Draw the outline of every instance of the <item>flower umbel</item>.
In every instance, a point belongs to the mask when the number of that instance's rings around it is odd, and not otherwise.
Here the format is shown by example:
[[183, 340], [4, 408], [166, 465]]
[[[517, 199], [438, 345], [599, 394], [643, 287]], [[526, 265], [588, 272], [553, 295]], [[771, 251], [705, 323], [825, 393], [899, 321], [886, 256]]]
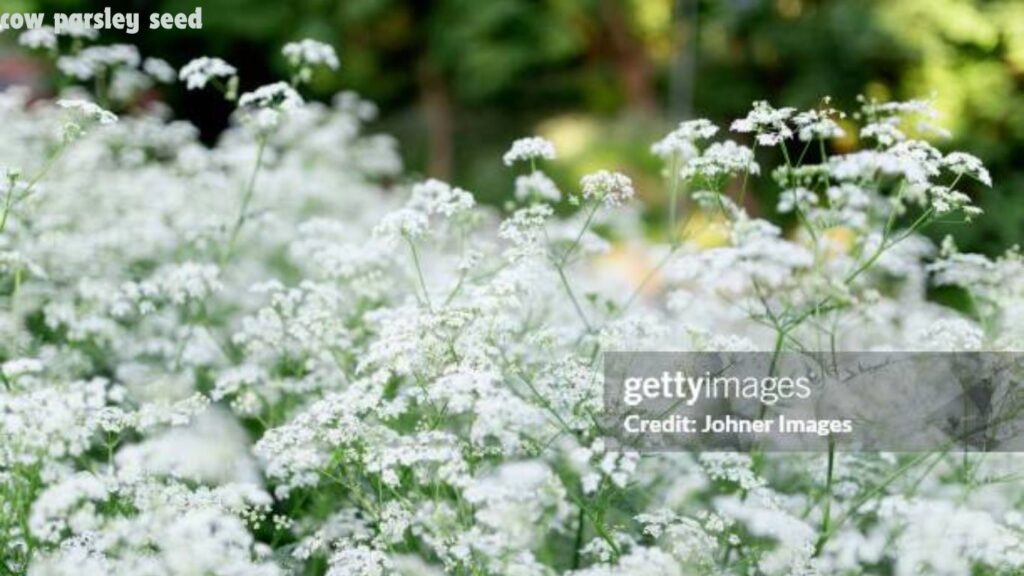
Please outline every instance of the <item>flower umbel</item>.
[[603, 170], [583, 177], [580, 182], [582, 197], [589, 200], [595, 200], [609, 207], [619, 206], [630, 200], [634, 195], [634, 189], [631, 179], [622, 173], [605, 171]]
[[556, 156], [556, 152], [553, 144], [549, 141], [540, 137], [529, 137], [516, 140], [505, 154], [503, 160], [506, 166], [511, 166], [517, 162], [541, 160], [553, 160]]

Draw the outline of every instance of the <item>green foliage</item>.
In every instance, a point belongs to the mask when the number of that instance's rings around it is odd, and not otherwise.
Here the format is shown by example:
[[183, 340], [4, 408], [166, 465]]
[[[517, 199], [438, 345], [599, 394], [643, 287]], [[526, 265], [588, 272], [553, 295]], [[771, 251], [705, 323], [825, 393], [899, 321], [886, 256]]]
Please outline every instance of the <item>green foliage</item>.
[[[413, 171], [424, 171], [436, 140], [418, 113], [426, 92], [433, 89], [449, 100], [453, 139], [453, 179], [497, 203], [507, 194], [484, 161], [511, 138], [539, 131], [548, 120], [569, 114], [586, 124], [600, 126], [591, 144], [577, 154], [580, 167], [606, 158], [609, 140], [617, 150], [630, 150], [614, 161], [638, 178], [655, 178], [650, 161], [642, 158], [651, 138], [696, 108], [722, 124], [742, 113], [753, 99], [767, 96], [774, 104], [810, 108], [822, 93], [845, 97], [862, 93], [884, 98], [936, 97], [940, 123], [959, 136], [947, 146], [975, 150], [992, 169], [997, 185], [991, 190], [974, 190], [987, 214], [972, 230], [949, 228], [967, 248], [988, 251], [1021, 241], [1024, 206], [1012, 200], [1024, 177], [1014, 173], [1024, 147], [1024, 3], [1011, 0], [591, 0], [437, 0], [429, 3], [404, 0], [220, 0], [203, 5], [205, 30], [197, 33], [148, 32], [131, 39], [150, 53], [181, 54], [179, 65], [191, 57], [208, 53], [226, 54], [252, 78], [278, 77], [285, 66], [277, 51], [287, 41], [307, 36], [332, 43], [342, 56], [342, 74], [315, 77], [311, 90], [324, 99], [341, 88], [353, 89], [382, 104], [387, 128], [414, 144], [405, 150]], [[643, 110], [629, 90], [629, 74], [649, 65], [646, 82], [662, 103], [659, 111]], [[195, 7], [191, 0], [154, 0], [113, 8], [150, 11], [187, 11]], [[95, 9], [88, 0], [20, 0], [48, 12]], [[767, 203], [775, 191], [762, 188], [753, 197]], [[614, 127], [647, 118], [629, 132]], [[192, 111], [194, 121], [205, 123], [204, 113]], [[837, 101], [840, 108], [853, 109], [853, 101]], [[687, 71], [686, 58], [695, 56], [695, 65]], [[184, 96], [172, 93], [171, 102], [180, 104]], [[568, 174], [558, 184], [574, 186]]]

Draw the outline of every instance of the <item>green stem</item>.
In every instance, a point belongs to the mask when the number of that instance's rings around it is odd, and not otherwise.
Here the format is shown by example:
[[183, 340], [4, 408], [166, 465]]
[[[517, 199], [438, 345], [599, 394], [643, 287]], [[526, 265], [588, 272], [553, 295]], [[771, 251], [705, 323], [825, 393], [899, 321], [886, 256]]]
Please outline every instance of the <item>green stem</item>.
[[222, 266], [226, 264], [232, 257], [242, 227], [247, 219], [247, 213], [255, 191], [255, 187], [258, 175], [262, 166], [267, 144], [267, 137], [260, 137], [258, 140], [258, 145], [256, 161], [247, 183], [243, 196], [240, 210], [236, 219], [229, 238], [227, 247], [222, 258]]
[[581, 506], [577, 520], [577, 527], [574, 541], [573, 554], [571, 569], [575, 570], [579, 568], [581, 559], [581, 552], [584, 533], [585, 521], [585, 514]]
[[827, 470], [823, 516], [820, 534], [815, 546], [815, 556], [820, 554], [827, 540], [827, 536], [830, 528], [831, 516], [832, 491], [834, 472], [835, 450], [835, 443], [834, 439], [830, 438], [827, 462]]
[[673, 154], [670, 170], [670, 196], [669, 200], [670, 204], [669, 209], [669, 239], [672, 246], [675, 246], [678, 242], [677, 218], [678, 202], [678, 180], [679, 182], [678, 154]]
[[559, 262], [559, 267], [564, 266], [578, 246], [589, 227], [595, 215], [601, 204], [600, 200], [594, 202], [594, 204], [579, 232], [573, 242], [560, 259]]
[[[750, 173], [749, 167], [744, 173], [741, 190], [739, 197], [738, 206], [742, 208], [744, 204]], [[756, 142], [756, 138], [751, 149], [752, 157], [756, 163], [757, 140]]]
[[414, 242], [408, 236], [403, 236], [410, 248], [411, 253], [418, 280], [423, 294], [425, 302], [429, 310], [434, 311], [420, 262], [418, 251]]
[[555, 264], [555, 267], [558, 273], [560, 280], [576, 311], [588, 332], [592, 332], [593, 328], [589, 321], [571, 287], [562, 265]]
[[[21, 196], [21, 199], [28, 197], [37, 185], [49, 172], [63, 153], [66, 147], [66, 142], [62, 142], [60, 146], [50, 155], [40, 172], [28, 182]], [[14, 196], [16, 192], [16, 186], [17, 178], [11, 178], [7, 195], [5, 199], [3, 212], [0, 216], [0, 233], [4, 232], [10, 210], [14, 204]]]
[[785, 141], [778, 143], [781, 150], [785, 161], [788, 168], [793, 168], [793, 165], [791, 161]]
[[[818, 546], [823, 547], [827, 542], [839, 529], [848, 520], [866, 503], [880, 494], [894, 482], [928, 458], [934, 456], [934, 452], [928, 452], [917, 456], [896, 470], [876, 486], [856, 499], [854, 503], [819, 537]], [[940, 453], [938, 457], [942, 457], [945, 453]]]
[[812, 140], [808, 140], [805, 145], [797, 159], [796, 166], [802, 166], [805, 157], [811, 145]]
[[456, 284], [445, 299], [443, 306], [448, 306], [454, 299], [459, 293], [464, 285], [467, 274], [464, 270], [458, 278]]
[[622, 307], [615, 316], [620, 316], [628, 310], [641, 294], [650, 282], [662, 269], [671, 259], [678, 250], [679, 244], [673, 244], [670, 248], [668, 253], [647, 273], [640, 283], [634, 290]]
[[849, 284], [855, 279], [872, 266], [882, 255], [887, 250], [898, 244], [910, 236], [924, 225], [933, 213], [933, 209], [929, 208], [902, 234], [894, 240], [888, 242], [888, 236], [884, 235], [878, 247], [869, 259], [846, 277], [845, 283]]
[[2, 215], [0, 215], [0, 234], [4, 231], [12, 203], [15, 192], [15, 184], [12, 182], [9, 187], [5, 200]]
[[[824, 167], [828, 162], [828, 157], [826, 149], [824, 139], [819, 137], [819, 150], [821, 158], [821, 162]], [[825, 173], [826, 183], [826, 187], [831, 186], [831, 180], [829, 172], [826, 169]]]
[[21, 287], [24, 268], [19, 267], [15, 270], [14, 277], [14, 283], [13, 290], [11, 296], [11, 305], [14, 309], [16, 302], [17, 302]]

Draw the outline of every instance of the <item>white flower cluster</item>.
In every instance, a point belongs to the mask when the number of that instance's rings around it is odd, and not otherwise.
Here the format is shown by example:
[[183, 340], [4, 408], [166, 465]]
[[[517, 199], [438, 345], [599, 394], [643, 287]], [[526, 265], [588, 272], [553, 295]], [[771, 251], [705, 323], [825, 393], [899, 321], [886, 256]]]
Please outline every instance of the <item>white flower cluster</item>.
[[508, 151], [504, 154], [503, 159], [506, 166], [511, 166], [517, 162], [529, 162], [537, 160], [552, 160], [556, 158], [556, 151], [554, 145], [549, 141], [541, 137], [528, 137], [516, 140]]
[[753, 108], [745, 118], [735, 120], [730, 127], [732, 131], [740, 133], [755, 133], [757, 144], [761, 146], [778, 146], [794, 136], [788, 122], [797, 110], [793, 108], [787, 108], [775, 109], [765, 101], [754, 102]]
[[681, 170], [681, 177], [686, 180], [699, 177], [707, 181], [717, 181], [737, 173], [747, 173], [755, 175], [760, 173], [760, 169], [754, 158], [753, 152], [748, 148], [729, 140], [722, 142], [716, 142], [707, 147], [699, 156], [695, 156], [686, 163]]
[[845, 118], [845, 114], [831, 109], [811, 110], [798, 113], [791, 119], [796, 128], [799, 140], [806, 142], [817, 140], [829, 140], [845, 136], [845, 131], [836, 123], [835, 118]]
[[174, 82], [177, 77], [177, 73], [171, 65], [163, 59], [150, 57], [145, 59], [142, 67], [145, 72], [158, 81], [167, 84]]
[[186, 87], [190, 90], [205, 88], [211, 80], [231, 78], [237, 74], [237, 69], [220, 58], [201, 57], [191, 61], [181, 68], [179, 72], [179, 78], [186, 83]]
[[56, 63], [62, 72], [79, 80], [87, 80], [95, 78], [106, 70], [122, 67], [135, 68], [142, 62], [138, 50], [134, 46], [122, 44], [117, 44], [106, 46], [93, 46], [85, 48], [77, 54], [69, 56], [61, 56]]
[[333, 47], [324, 43], [309, 39], [305, 39], [301, 41], [289, 43], [283, 47], [282, 52], [292, 66], [297, 68], [323, 66], [336, 71], [340, 66], [337, 54]]
[[[61, 99], [56, 102], [57, 107], [66, 111], [67, 119], [61, 127], [62, 138], [64, 144], [71, 143], [83, 135], [92, 125], [109, 125], [118, 121], [117, 116], [111, 112], [90, 101], [79, 99]], [[12, 187], [16, 187], [18, 176], [8, 173], [8, 177]]]
[[58, 38], [55, 30], [51, 27], [42, 27], [24, 32], [19, 37], [18, 41], [20, 45], [30, 49], [37, 49], [56, 50], [58, 43]]
[[258, 132], [264, 132], [275, 129], [279, 126], [283, 116], [300, 108], [303, 104], [303, 100], [296, 90], [285, 82], [277, 82], [269, 85], [262, 86], [253, 91], [242, 94], [238, 100], [239, 109], [242, 114], [244, 120], [253, 124]]
[[984, 166], [980, 159], [970, 154], [962, 152], [953, 152], [942, 158], [942, 164], [950, 171], [958, 175], [966, 175], [988, 186], [992, 185], [991, 177], [988, 171]]
[[447, 221], [454, 221], [474, 207], [475, 201], [472, 195], [468, 192], [440, 181], [432, 179], [413, 186], [410, 197], [403, 208], [385, 216], [374, 230], [374, 234], [379, 238], [386, 241], [394, 241], [401, 238], [414, 239], [425, 234], [432, 218]]
[[[49, 55], [56, 56], [56, 68], [71, 80], [94, 85], [96, 92], [91, 98], [109, 105], [129, 106], [137, 101], [140, 96], [160, 83], [171, 83], [176, 75], [173, 68], [164, 60], [153, 58], [143, 58], [135, 46], [123, 44], [79, 46], [88, 35], [76, 39], [72, 44], [74, 48], [66, 53], [62, 53], [58, 35], [50, 28], [41, 28], [26, 32], [20, 36], [19, 43], [28, 48], [46, 50]], [[63, 34], [73, 34], [70, 30], [64, 30]]]
[[532, 198], [537, 198], [543, 201], [553, 203], [557, 203], [561, 200], [562, 195], [556, 184], [546, 175], [542, 172], [538, 170], [528, 175], [518, 176], [515, 181], [515, 199], [522, 202]]
[[634, 196], [634, 190], [632, 182], [626, 175], [616, 172], [602, 170], [592, 174], [582, 177], [580, 184], [583, 199], [592, 199], [613, 207], [622, 205]]
[[[757, 140], [756, 150], [725, 139], [709, 121], [685, 122], [652, 150], [666, 161], [671, 191], [681, 178], [694, 199], [685, 214], [704, 226], [643, 228], [633, 181], [610, 170], [587, 175], [565, 204], [554, 180], [536, 169], [518, 177], [508, 212], [477, 204], [470, 192], [436, 179], [415, 184], [402, 177], [393, 140], [362, 134], [374, 107], [346, 93], [331, 106], [305, 102], [291, 84], [255, 89], [239, 98], [240, 114], [274, 115], [272, 121], [232, 126], [213, 147], [201, 145], [195, 128], [141, 112], [114, 118], [85, 99], [29, 106], [25, 91], [0, 92], [0, 165], [7, 166], [0, 204], [0, 573], [44, 575], [380, 575], [483, 574], [597, 576], [619, 575], [1014, 574], [1024, 569], [1024, 530], [1016, 475], [1022, 460], [1014, 454], [642, 454], [617, 450], [603, 438], [603, 356], [609, 350], [1019, 350], [1024, 344], [1024, 258], [1015, 250], [996, 260], [933, 245], [920, 231], [936, 220], [972, 216], [971, 187], [991, 181], [979, 159], [890, 132], [866, 150], [827, 154], [840, 114], [756, 105], [734, 128]], [[794, 214], [792, 230], [747, 213], [741, 196], [766, 167], [758, 186], [777, 187], [780, 211]], [[181, 78], [191, 89], [235, 77], [234, 67], [207, 57], [182, 68]], [[921, 106], [871, 103], [857, 117], [896, 128]], [[556, 159], [551, 142], [535, 138], [514, 143], [505, 163]], [[929, 300], [932, 286], [955, 286], [971, 296], [970, 316]], [[96, 126], [71, 142], [58, 136], [69, 112]], [[289, 49], [307, 65], [331, 63], [321, 46], [303, 43]], [[820, 142], [802, 157], [782, 155], [795, 140]]]
[[685, 161], [690, 159], [697, 155], [698, 151], [696, 143], [712, 138], [718, 131], [718, 127], [709, 121], [704, 119], [681, 122], [677, 129], [671, 132], [661, 140], [652, 145], [652, 153], [664, 159], [669, 159], [676, 156]]
[[94, 103], [83, 100], [70, 100], [66, 99], [57, 101], [57, 105], [61, 108], [71, 111], [84, 120], [101, 124], [111, 124], [117, 122], [117, 116]]

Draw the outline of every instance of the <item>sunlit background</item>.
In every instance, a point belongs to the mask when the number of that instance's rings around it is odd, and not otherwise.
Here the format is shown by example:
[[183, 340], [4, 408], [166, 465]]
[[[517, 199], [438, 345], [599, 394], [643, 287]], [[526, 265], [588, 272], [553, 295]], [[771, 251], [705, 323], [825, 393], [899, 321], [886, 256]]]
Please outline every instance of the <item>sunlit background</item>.
[[[499, 158], [512, 138], [537, 133], [554, 140], [562, 157], [553, 173], [566, 189], [582, 174], [597, 167], [622, 169], [634, 177], [655, 218], [666, 194], [648, 145], [682, 118], [705, 117], [724, 123], [744, 113], [753, 99], [766, 99], [779, 106], [811, 107], [829, 95], [840, 108], [853, 109], [858, 93], [883, 98], [933, 97], [955, 139], [938, 146], [968, 150], [987, 161], [996, 183], [993, 189], [971, 188], [987, 215], [975, 226], [939, 230], [936, 234], [953, 233], [965, 249], [994, 253], [1021, 240], [1024, 227], [1024, 53], [1024, 2], [968, 0], [220, 0], [203, 2], [205, 29], [194, 32], [144, 31], [135, 37], [104, 36], [105, 41], [133, 41], [146, 54], [163, 56], [177, 66], [205, 53], [223, 57], [239, 67], [246, 88], [284, 75], [279, 49], [286, 41], [308, 36], [335, 44], [343, 60], [340, 75], [319, 75], [313, 85], [313, 96], [326, 99], [338, 89], [353, 89], [380, 104], [381, 118], [376, 128], [398, 136], [410, 174], [444, 177], [498, 205], [511, 193], [510, 176]], [[216, 138], [228, 109], [214, 94], [167, 91], [159, 96], [201, 127], [207, 140]], [[31, 83], [43, 91], [54, 90], [54, 78], [46, 64], [16, 53], [7, 36], [0, 61], [0, 83]], [[83, 0], [6, 0], [3, 10], [90, 11], [109, 4]], [[195, 0], [109, 1], [115, 11], [192, 11]], [[762, 215], [773, 211], [775, 189], [766, 178], [750, 198], [748, 209]], [[839, 150], [855, 141], [832, 143]]]

